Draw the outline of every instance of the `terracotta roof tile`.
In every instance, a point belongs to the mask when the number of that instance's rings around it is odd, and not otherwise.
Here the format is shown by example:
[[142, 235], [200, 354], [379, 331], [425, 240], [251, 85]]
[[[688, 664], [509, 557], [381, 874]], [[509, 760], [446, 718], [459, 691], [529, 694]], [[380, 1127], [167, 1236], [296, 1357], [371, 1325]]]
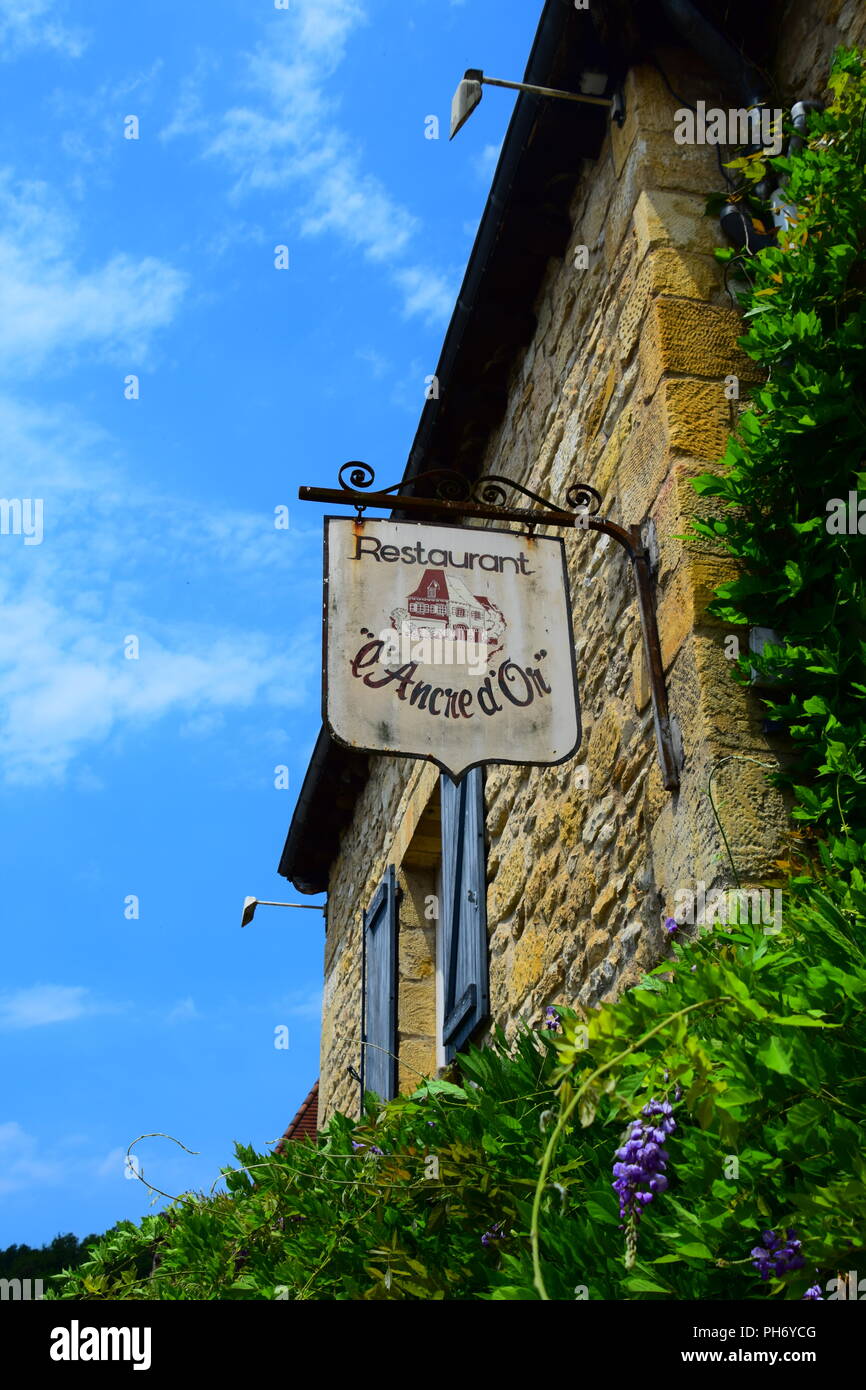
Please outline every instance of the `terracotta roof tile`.
[[297, 1141], [309, 1138], [315, 1140], [318, 1133], [318, 1092], [319, 1084], [318, 1079], [290, 1123], [276, 1147], [275, 1152], [281, 1152], [287, 1141]]

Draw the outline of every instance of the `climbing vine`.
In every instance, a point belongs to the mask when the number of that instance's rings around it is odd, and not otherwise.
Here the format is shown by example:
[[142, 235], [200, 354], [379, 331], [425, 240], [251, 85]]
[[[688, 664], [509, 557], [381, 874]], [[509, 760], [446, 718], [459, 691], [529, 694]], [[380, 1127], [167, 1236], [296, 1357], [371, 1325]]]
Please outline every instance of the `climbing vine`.
[[771, 684], [764, 692], [767, 715], [790, 740], [796, 759], [785, 777], [796, 793], [795, 821], [830, 838], [833, 854], [846, 862], [860, 861], [866, 828], [866, 470], [863, 441], [866, 436], [866, 84], [862, 52], [839, 51], [829, 82], [834, 99], [827, 110], [811, 113], [805, 145], [792, 157], [747, 156], [735, 161], [746, 196], [772, 171], [784, 181], [784, 201], [795, 209], [793, 224], [779, 234], [779, 243], [744, 261], [733, 251], [719, 252], [720, 260], [739, 262], [750, 283], [740, 296], [748, 326], [741, 347], [767, 372], [729, 443], [720, 471], [696, 479], [697, 491], [725, 503], [726, 515], [695, 524], [700, 532], [723, 545], [740, 563], [741, 577], [719, 588], [713, 610], [726, 623], [769, 628], [778, 636], [759, 656], [745, 652], [738, 661], [738, 678], [747, 684], [753, 667]]

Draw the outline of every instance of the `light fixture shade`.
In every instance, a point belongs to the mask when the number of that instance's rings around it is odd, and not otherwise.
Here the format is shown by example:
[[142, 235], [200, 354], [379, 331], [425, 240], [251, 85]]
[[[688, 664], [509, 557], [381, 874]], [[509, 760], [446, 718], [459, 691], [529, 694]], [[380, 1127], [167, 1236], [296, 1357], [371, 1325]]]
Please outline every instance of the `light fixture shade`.
[[252, 921], [258, 902], [257, 898], [249, 896], [245, 898], [244, 902], [241, 926], [244, 927]]
[[458, 86], [452, 99], [450, 133], [449, 139], [453, 139], [456, 133], [463, 125], [481, 101], [483, 91], [481, 70], [469, 69], [465, 74]]

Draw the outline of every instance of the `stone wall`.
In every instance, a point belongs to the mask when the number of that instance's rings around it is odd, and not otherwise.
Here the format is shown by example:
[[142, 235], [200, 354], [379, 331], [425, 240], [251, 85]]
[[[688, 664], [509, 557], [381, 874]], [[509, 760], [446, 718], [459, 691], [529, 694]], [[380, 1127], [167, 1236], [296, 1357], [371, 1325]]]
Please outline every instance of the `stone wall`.
[[[550, 769], [492, 769], [487, 778], [492, 996], [511, 1029], [519, 1017], [534, 1023], [549, 1002], [589, 1005], [612, 996], [657, 960], [664, 943], [661, 919], [678, 889], [730, 880], [706, 788], [712, 768], [730, 752], [775, 763], [774, 749], [760, 731], [760, 707], [731, 683], [723, 631], [705, 613], [713, 587], [731, 573], [726, 559], [704, 541], [681, 539], [699, 505], [689, 479], [717, 462], [734, 419], [724, 377], [755, 378], [755, 366], [735, 346], [741, 323], [726, 294], [712, 250], [721, 241], [715, 222], [702, 214], [705, 197], [721, 181], [713, 147], [673, 145], [675, 102], [655, 68], [637, 68], [628, 75], [625, 128], [611, 127], [610, 142], [573, 201], [573, 240], [563, 261], [552, 264], [538, 302], [538, 334], [516, 374], [506, 419], [484, 458], [488, 470], [507, 473], [558, 500], [576, 477], [589, 481], [603, 494], [605, 513], [623, 525], [652, 522], [658, 547], [658, 619], [673, 722], [684, 752], [680, 792], [663, 791], [655, 750], [633, 583], [626, 559], [613, 540], [579, 532], [566, 535], [584, 723], [583, 779], [572, 764]], [[737, 868], [744, 881], [767, 882], [785, 822], [784, 806], [753, 763], [729, 762], [718, 768], [719, 795]], [[691, 75], [669, 57], [664, 66], [688, 92]], [[588, 270], [574, 269], [579, 246], [588, 247]]]
[[824, 94], [824, 82], [834, 50], [840, 43], [852, 47], [866, 45], [866, 6], [861, 0], [789, 0], [784, 6], [778, 29], [778, 42], [773, 69], [773, 77], [781, 96], [788, 101], [810, 97], [821, 99]]
[[420, 901], [428, 890], [416, 842], [438, 792], [438, 773], [432, 766], [401, 758], [371, 758], [371, 773], [332, 868], [328, 900], [321, 1048], [320, 1127], [335, 1109], [351, 1114], [358, 1112], [359, 1088], [347, 1069], [361, 1067], [361, 947], [364, 909], [369, 905], [389, 862], [400, 867], [400, 931], [398, 947], [398, 1034], [402, 1035], [398, 1081], [402, 1090], [412, 1085], [418, 1071], [431, 1072], [435, 1067], [435, 1045], [430, 1029], [435, 1017], [435, 940], [433, 924], [424, 917]]
[[[722, 185], [715, 148], [673, 144], [675, 100], [654, 67], [638, 67], [627, 76], [625, 128], [612, 128], [598, 161], [587, 165], [571, 207], [573, 238], [564, 258], [552, 261], [536, 303], [537, 331], [523, 359], [515, 364], [506, 415], [488, 442], [483, 470], [508, 476], [559, 502], [577, 478], [589, 482], [604, 495], [604, 513], [622, 524], [651, 523], [658, 552], [658, 621], [672, 717], [682, 752], [681, 787], [674, 795], [663, 789], [657, 763], [633, 582], [627, 560], [614, 541], [594, 533], [565, 533], [585, 738], [576, 759], [554, 769], [490, 766], [486, 776], [491, 1003], [492, 1019], [512, 1033], [520, 1020], [536, 1025], [551, 1002], [590, 1007], [634, 982], [664, 951], [663, 918], [678, 891], [734, 881], [707, 790], [710, 779], [742, 883], [772, 884], [787, 817], [782, 797], [766, 785], [761, 764], [776, 765], [785, 745], [761, 732], [761, 703], [730, 680], [728, 633], [705, 612], [714, 587], [731, 573], [728, 559], [701, 538], [682, 539], [700, 505], [689, 479], [717, 465], [739, 408], [725, 393], [725, 377], [755, 380], [755, 367], [736, 347], [742, 325], [711, 252], [722, 241], [716, 221], [703, 215], [705, 197]], [[412, 868], [412, 841], [435, 796], [437, 773], [424, 764], [384, 758], [371, 760], [370, 778], [331, 872], [320, 1102], [324, 1120], [334, 1108], [357, 1112], [358, 1090], [345, 1069], [359, 1059], [361, 914], [389, 862], [402, 866], [400, 972], [401, 1087], [415, 1085], [416, 1072], [436, 1065], [431, 1020], [435, 941], [419, 907], [431, 881]], [[670, 84], [689, 99], [707, 90], [706, 75], [682, 52], [663, 55]], [[823, 85], [806, 66], [795, 74], [794, 95], [819, 95]], [[789, 45], [806, 22], [807, 6], [790, 7]], [[826, 25], [814, 39], [814, 63], [820, 66], [828, 49]]]

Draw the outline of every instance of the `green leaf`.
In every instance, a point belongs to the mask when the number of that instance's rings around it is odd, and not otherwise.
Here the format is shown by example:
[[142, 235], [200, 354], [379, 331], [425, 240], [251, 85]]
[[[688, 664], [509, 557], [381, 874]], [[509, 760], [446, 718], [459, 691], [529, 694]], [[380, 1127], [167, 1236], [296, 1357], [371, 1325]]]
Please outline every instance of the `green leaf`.
[[624, 1282], [626, 1288], [631, 1292], [644, 1293], [657, 1293], [668, 1294], [670, 1291], [668, 1287], [655, 1282], [647, 1276], [638, 1274], [629, 1276]]
[[789, 580], [791, 585], [791, 591], [794, 596], [802, 589], [804, 581], [802, 572], [800, 566], [795, 561], [789, 560], [784, 564], [784, 573]]
[[825, 715], [829, 713], [828, 707], [825, 699], [820, 696], [811, 696], [803, 702], [803, 708], [806, 713], [811, 714]]
[[714, 1257], [706, 1245], [698, 1241], [692, 1241], [681, 1244], [678, 1244], [676, 1248], [679, 1255], [683, 1257], [688, 1257], [708, 1260], [712, 1260]]
[[775, 1072], [784, 1075], [791, 1075], [791, 1059], [790, 1052], [777, 1037], [772, 1037], [757, 1051], [757, 1057], [766, 1067]]

